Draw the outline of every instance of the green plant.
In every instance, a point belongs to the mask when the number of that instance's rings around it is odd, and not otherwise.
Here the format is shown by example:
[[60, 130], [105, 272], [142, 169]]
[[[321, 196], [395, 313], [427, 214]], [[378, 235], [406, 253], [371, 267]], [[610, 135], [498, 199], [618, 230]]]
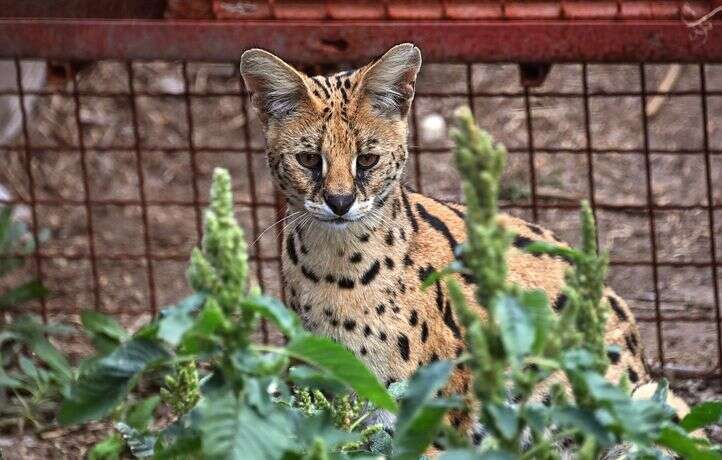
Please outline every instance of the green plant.
[[[572, 457], [582, 459], [599, 459], [605, 450], [624, 442], [629, 446], [628, 458], [667, 458], [656, 446], [662, 446], [688, 458], [721, 458], [719, 452], [705, 440], [689, 436], [690, 422], [674, 423], [672, 410], [666, 406], [666, 382], [661, 383], [654, 400], [634, 400], [623, 388], [605, 380], [603, 374], [608, 364], [603, 336], [607, 308], [601, 298], [607, 263], [606, 256], [598, 256], [594, 222], [588, 205], [583, 203], [581, 216], [583, 243], [580, 251], [542, 243], [534, 243], [527, 248], [531, 252], [562, 256], [573, 263], [567, 275], [564, 292], [568, 299], [559, 316], [552, 314], [546, 297], [539, 291], [527, 291], [506, 282], [505, 255], [512, 236], [497, 223], [497, 195], [506, 151], [475, 125], [468, 109], [458, 111], [458, 127], [453, 133], [457, 159], [467, 201], [467, 240], [453, 269], [471, 274], [476, 281], [476, 300], [487, 308], [488, 320], [482, 322], [466, 305], [459, 286], [452, 277], [445, 276], [456, 311], [465, 329], [464, 337], [469, 351], [468, 363], [474, 374], [473, 392], [481, 405], [477, 418], [489, 433], [479, 449], [465, 448], [445, 455], [452, 458], [560, 458], [559, 445], [566, 439], [574, 440]], [[560, 384], [552, 385], [550, 407], [531, 400], [534, 390], [554, 373], [564, 375], [570, 384], [570, 394], [565, 393]], [[722, 411], [722, 403], [711, 403], [714, 408], [717, 422]], [[694, 408], [690, 417], [698, 417], [704, 409]], [[509, 391], [516, 396], [512, 404], [508, 399]]]
[[[263, 295], [249, 284], [246, 247], [242, 231], [234, 219], [229, 175], [223, 170], [216, 170], [211, 193], [211, 205], [205, 216], [202, 247], [193, 251], [187, 277], [196, 294], [163, 311], [161, 316], [132, 336], [126, 336], [105, 321], [95, 321], [91, 332], [96, 342], [102, 344], [102, 352], [81, 366], [80, 374], [59, 412], [60, 423], [71, 424], [106, 417], [123, 410], [139, 381], [165, 383], [159, 394], [177, 416], [176, 422], [157, 432], [123, 422], [115, 424], [136, 456], [154, 451], [159, 456], [174, 456], [173, 452], [212, 458], [280, 458], [284, 453], [291, 458], [320, 458], [331, 453], [341, 454], [362, 440], [366, 428], [352, 425], [360, 416], [358, 402], [343, 396], [332, 400], [327, 410], [301, 409], [295, 401], [286, 381], [307, 378], [312, 373], [325, 384], [349, 390], [376, 407], [395, 410], [396, 403], [372, 374], [347, 350], [329, 339], [311, 336], [304, 332], [297, 317], [276, 300]], [[251, 338], [262, 316], [273, 322], [290, 340], [285, 347], [253, 344]], [[306, 363], [303, 367], [289, 369], [290, 358]]]
[[14, 220], [11, 208], [4, 207], [0, 209], [0, 278], [9, 280], [4, 284], [15, 284], [12, 288], [0, 293], [0, 426], [15, 425], [21, 430], [28, 421], [34, 429], [39, 429], [49, 422], [63, 391], [72, 380], [72, 368], [65, 358], [46, 337], [69, 335], [73, 330], [62, 325], [45, 325], [37, 316], [28, 314], [20, 315], [15, 313], [22, 304], [45, 296], [48, 292], [37, 279], [18, 283], [17, 275], [25, 263], [25, 256], [34, 250], [34, 240], [24, 223]]

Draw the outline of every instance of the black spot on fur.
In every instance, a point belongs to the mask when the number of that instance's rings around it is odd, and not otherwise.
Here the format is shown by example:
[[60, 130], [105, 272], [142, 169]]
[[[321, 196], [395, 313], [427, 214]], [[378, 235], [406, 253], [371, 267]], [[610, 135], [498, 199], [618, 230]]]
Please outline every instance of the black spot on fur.
[[387, 338], [387, 334], [385, 332], [381, 331], [380, 333], [379, 331], [379, 338], [380, 340], [385, 342]]
[[325, 281], [328, 283], [332, 284], [336, 282], [335, 277], [331, 274], [327, 274], [325, 277]]
[[360, 354], [362, 355], [366, 355], [367, 354], [367, 350], [365, 346], [362, 346], [360, 350]]
[[427, 277], [433, 272], [435, 271], [434, 267], [430, 265], [425, 266], [427, 267], [420, 267], [419, 266], [418, 271], [419, 281], [424, 282]]
[[365, 325], [364, 330], [363, 332], [365, 337], [367, 337], [372, 334], [372, 332], [371, 328], [367, 325]]
[[429, 363], [433, 363], [434, 362], [439, 361], [440, 358], [436, 352], [433, 352], [429, 360]]
[[457, 241], [451, 233], [445, 222], [428, 212], [424, 206], [419, 203], [416, 203], [416, 208], [422, 218], [433, 228], [445, 237], [453, 254], [458, 243]]
[[392, 259], [389, 257], [385, 257], [385, 259], [384, 261], [387, 268], [388, 269], [392, 271], [395, 265], [393, 259]]
[[[398, 381], [394, 378], [388, 378], [385, 383], [386, 387], [388, 387], [392, 384], [397, 382]], [[393, 435], [393, 430], [391, 430], [390, 434]]]
[[319, 277], [311, 270], [302, 265], [301, 270], [303, 275], [308, 279], [314, 283], [318, 283], [319, 281]]
[[527, 223], [527, 228], [528, 226], [529, 230], [538, 235], [544, 235], [544, 229], [541, 227], [535, 224], [531, 223]]
[[337, 327], [339, 326], [339, 322], [338, 320], [334, 318], [334, 319], [330, 320], [332, 321], [330, 322], [333, 327]]
[[332, 315], [332, 311], [330, 309], [326, 308], [323, 311], [324, 315], [328, 317], [331, 317]]
[[552, 306], [552, 307], [556, 312], [560, 312], [564, 307], [567, 300], [567, 296], [563, 293], [560, 293], [556, 298]]
[[400, 308], [395, 302], [393, 299], [388, 299], [391, 306], [391, 308], [394, 313], [398, 313], [400, 312]]
[[340, 279], [339, 277], [338, 284], [339, 288], [344, 289], [353, 289], [355, 285], [354, 281], [350, 279], [345, 277], [341, 277]]
[[626, 313], [622, 308], [620, 304], [616, 298], [611, 295], [607, 295], [607, 299], [609, 303], [619, 320], [624, 321], [629, 321]]
[[542, 400], [542, 404], [545, 406], [550, 406], [551, 404], [551, 395], [548, 393], [547, 393], [543, 396]]
[[376, 307], [376, 311], [378, 315], [383, 315], [385, 311], [386, 306], [382, 303]]
[[410, 347], [408, 338], [405, 334], [400, 334], [397, 339], [400, 355], [404, 361], [409, 361], [410, 355]]
[[408, 197], [404, 189], [402, 189], [402, 200], [407, 217], [411, 224], [412, 228], [415, 233], [418, 232], [419, 228], [418, 223], [414, 214], [413, 213]]
[[356, 322], [354, 320], [348, 319], [346, 320], [344, 320], [343, 325], [344, 329], [345, 329], [348, 331], [352, 331], [354, 330], [356, 326]]
[[447, 301], [443, 318], [444, 322], [447, 326], [452, 332], [455, 338], [461, 338], [461, 332], [458, 326], [455, 321], [454, 315], [450, 304]]
[[418, 323], [418, 314], [416, 310], [412, 310], [409, 320], [409, 324], [412, 326], [416, 326]]
[[463, 220], [465, 216], [464, 212], [452, 206], [451, 203], [437, 200], [437, 202], [444, 206], [451, 211], [458, 217]]
[[309, 312], [312, 308], [311, 304], [305, 304], [303, 308], [305, 312]]
[[361, 253], [357, 252], [356, 252], [351, 255], [350, 259], [349, 259], [351, 263], [357, 263], [361, 262], [363, 258]]
[[359, 241], [364, 242], [364, 243], [369, 241], [370, 235], [368, 234], [364, 234], [358, 237]]
[[294, 265], [298, 265], [298, 258], [295, 247], [294, 236], [290, 232], [287, 238], [287, 242], [286, 247], [289, 258]]
[[635, 383], [639, 381], [639, 376], [635, 370], [630, 367], [628, 369], [628, 373], [629, 379], [631, 383]]
[[607, 356], [612, 364], [618, 364], [621, 358], [621, 356], [619, 352], [615, 350], [608, 350], [607, 352]]
[[422, 324], [421, 329], [421, 340], [423, 344], [427, 341], [429, 332], [428, 330], [428, 326], [426, 321], [425, 320]]
[[415, 263], [413, 261], [408, 254], [406, 254], [403, 261], [405, 266], [411, 266]]
[[460, 427], [461, 423], [461, 417], [457, 414], [453, 414], [451, 415], [450, 416], [451, 425], [458, 429]]
[[529, 238], [520, 235], [516, 235], [513, 242], [513, 246], [517, 248], [522, 250], [532, 243], [534, 241]]
[[385, 243], [390, 246], [393, 246], [394, 242], [394, 238], [393, 231], [391, 230], [389, 230], [385, 238]]
[[638, 345], [638, 341], [636, 336], [632, 333], [631, 333], [625, 336], [625, 342], [629, 351], [634, 355], [638, 354], [637, 353]]
[[360, 282], [364, 285], [367, 285], [373, 281], [378, 274], [380, 269], [380, 263], [377, 259], [371, 266], [363, 275]]
[[444, 305], [444, 298], [443, 293], [440, 282], [436, 281], [435, 285], [436, 297], [436, 301], [437, 309], [441, 312], [443, 311]]

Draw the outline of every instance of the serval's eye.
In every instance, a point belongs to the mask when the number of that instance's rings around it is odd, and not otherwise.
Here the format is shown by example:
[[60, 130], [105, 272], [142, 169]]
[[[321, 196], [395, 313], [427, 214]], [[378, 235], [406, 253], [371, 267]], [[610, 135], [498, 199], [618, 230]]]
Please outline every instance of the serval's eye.
[[320, 155], [318, 154], [301, 153], [296, 155], [297, 161], [304, 167], [310, 169], [319, 169], [322, 164], [322, 160]]
[[379, 159], [379, 155], [368, 154], [364, 154], [357, 157], [357, 166], [363, 169], [368, 169], [372, 167], [378, 163]]

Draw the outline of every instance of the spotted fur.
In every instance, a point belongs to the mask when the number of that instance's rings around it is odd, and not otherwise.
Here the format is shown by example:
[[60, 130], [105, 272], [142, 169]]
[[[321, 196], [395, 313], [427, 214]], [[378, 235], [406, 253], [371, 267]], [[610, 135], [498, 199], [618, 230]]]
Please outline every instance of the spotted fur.
[[[291, 305], [306, 306], [297, 310], [309, 331], [334, 338], [356, 353], [383, 382], [389, 383], [408, 378], [420, 366], [439, 359], [453, 359], [463, 351], [462, 331], [451, 306], [445, 285], [438, 282], [425, 291], [419, 286], [428, 274], [452, 263], [456, 246], [465, 240], [464, 205], [436, 200], [406, 189], [400, 182], [407, 159], [407, 114], [413, 98], [414, 83], [421, 64], [420, 51], [411, 44], [395, 46], [380, 59], [355, 71], [309, 78], [263, 50], [249, 50], [243, 55], [242, 73], [266, 129], [268, 162], [274, 179], [289, 200], [289, 221], [284, 229], [283, 274]], [[540, 288], [547, 294], [555, 311], [564, 309], [566, 298], [561, 291], [568, 262], [559, 257], [526, 254], [524, 247], [535, 241], [559, 242], [550, 231], [512, 216], [500, 215], [500, 223], [517, 235], [507, 256], [510, 281], [526, 288]], [[610, 352], [611, 365], [606, 377], [615, 382], [625, 373], [635, 386], [650, 381], [636, 324], [628, 305], [609, 288], [604, 294], [612, 310], [606, 329], [606, 342], [618, 345], [620, 352]], [[355, 194], [354, 204], [343, 217], [334, 216], [324, 201], [328, 193]], [[464, 393], [469, 389], [470, 373], [463, 365], [454, 370], [447, 392]], [[297, 161], [300, 154], [321, 155], [323, 166], [313, 171]], [[361, 170], [356, 163], [361, 155], [378, 155], [378, 161], [373, 168]], [[473, 304], [473, 280], [458, 276], [469, 302]], [[546, 396], [542, 387], [537, 397], [542, 402]], [[452, 414], [452, 423], [461, 423], [461, 419]], [[486, 313], [476, 305], [479, 316]]]

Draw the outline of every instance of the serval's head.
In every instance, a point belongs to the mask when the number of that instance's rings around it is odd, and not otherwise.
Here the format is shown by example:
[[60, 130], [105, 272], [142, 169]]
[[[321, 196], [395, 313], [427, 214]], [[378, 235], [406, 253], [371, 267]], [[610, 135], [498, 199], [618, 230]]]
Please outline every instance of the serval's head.
[[401, 179], [407, 156], [407, 116], [412, 102], [416, 77], [421, 65], [421, 53], [413, 44], [401, 44], [392, 48], [379, 59], [355, 71], [343, 72], [329, 77], [321, 76], [310, 77], [292, 67], [276, 56], [260, 49], [247, 50], [242, 56], [241, 73], [265, 129], [268, 160], [274, 179], [294, 209], [308, 212], [315, 220], [323, 222], [330, 228], [344, 228], [351, 223], [375, 215], [389, 193]]

